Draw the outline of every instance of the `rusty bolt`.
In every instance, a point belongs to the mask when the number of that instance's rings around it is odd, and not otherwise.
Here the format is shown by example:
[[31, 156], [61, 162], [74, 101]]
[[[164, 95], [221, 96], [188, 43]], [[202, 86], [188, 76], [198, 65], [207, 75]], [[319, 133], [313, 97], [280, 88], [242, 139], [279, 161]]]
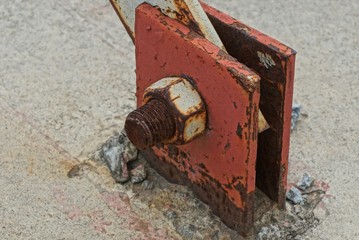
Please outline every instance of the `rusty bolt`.
[[126, 119], [125, 126], [125, 130], [131, 142], [137, 147], [141, 149], [152, 146], [155, 144], [172, 138], [175, 132], [175, 123], [168, 106], [160, 100], [153, 99], [141, 107], [134, 111], [129, 114]]
[[137, 147], [141, 149], [153, 146], [157, 143], [174, 144], [184, 144], [189, 142], [203, 133], [206, 127], [207, 114], [204, 103], [199, 93], [187, 79], [179, 77], [169, 77], [160, 80], [147, 88], [144, 93], [142, 106], [128, 115], [125, 124], [125, 130], [131, 142]]

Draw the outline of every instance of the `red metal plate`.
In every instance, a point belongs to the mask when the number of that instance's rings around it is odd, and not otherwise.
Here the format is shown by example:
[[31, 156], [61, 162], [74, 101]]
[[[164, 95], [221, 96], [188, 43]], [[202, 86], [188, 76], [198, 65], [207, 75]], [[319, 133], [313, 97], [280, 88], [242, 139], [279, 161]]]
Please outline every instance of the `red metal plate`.
[[136, 18], [136, 38], [137, 92], [138, 106], [142, 105], [142, 95], [147, 87], [162, 78], [175, 75], [179, 76], [183, 75], [190, 76], [205, 102], [208, 114], [208, 126], [204, 135], [185, 145], [177, 146], [173, 145], [157, 146], [145, 152], [149, 163], [169, 180], [191, 186], [200, 199], [209, 204], [214, 213], [218, 214], [227, 225], [243, 233], [247, 232], [253, 222], [253, 212], [255, 181], [255, 170], [257, 149], [259, 90], [259, 79], [258, 75], [229, 55], [211, 43], [182, 24], [163, 15], [156, 9], [146, 4], [137, 7]]
[[258, 152], [256, 172], [257, 172], [256, 181], [259, 188], [271, 198], [277, 202], [280, 207], [284, 208], [287, 179], [291, 116], [296, 52], [292, 49], [276, 40], [209, 6], [202, 3], [202, 5], [221, 38], [229, 54], [250, 68], [256, 71], [261, 76], [261, 87], [260, 108], [265, 118], [268, 122], [271, 128], [259, 135], [258, 144]]

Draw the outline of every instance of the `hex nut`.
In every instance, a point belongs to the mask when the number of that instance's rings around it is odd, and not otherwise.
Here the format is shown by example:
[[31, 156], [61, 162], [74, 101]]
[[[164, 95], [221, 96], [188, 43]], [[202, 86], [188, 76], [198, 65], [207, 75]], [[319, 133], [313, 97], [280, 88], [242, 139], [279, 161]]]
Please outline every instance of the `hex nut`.
[[202, 134], [205, 131], [207, 122], [207, 113], [204, 101], [202, 99], [199, 93], [191, 83], [190, 81], [182, 77], [168, 77], [160, 80], [150, 86], [145, 90], [143, 98], [143, 104], [145, 104], [151, 100], [156, 99], [162, 101], [168, 105], [172, 116], [174, 116], [176, 127], [176, 131], [173, 137], [165, 142], [167, 144], [186, 144]]

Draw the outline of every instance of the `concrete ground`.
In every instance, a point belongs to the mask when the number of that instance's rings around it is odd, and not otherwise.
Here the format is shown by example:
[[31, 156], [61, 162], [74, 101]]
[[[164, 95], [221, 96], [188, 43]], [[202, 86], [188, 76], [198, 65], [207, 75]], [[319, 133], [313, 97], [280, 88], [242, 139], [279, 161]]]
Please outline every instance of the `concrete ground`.
[[[105, 167], [92, 162], [93, 154], [105, 140], [122, 127], [127, 113], [135, 107], [135, 89], [134, 46], [107, 0], [22, 1], [13, 0], [3, 2], [0, 6], [0, 169], [0, 239], [179, 239], [193, 236], [214, 239], [203, 232], [191, 236], [189, 229], [176, 227], [155, 206], [160, 203], [140, 201], [134, 189], [127, 185], [123, 186], [114, 183]], [[359, 2], [350, 0], [316, 1], [305, 0], [297, 1], [274, 0], [264, 1], [232, 0], [228, 1], [210, 0], [209, 3], [250, 25], [286, 43], [298, 51], [294, 102], [301, 103], [305, 114], [292, 134], [289, 175], [289, 182], [295, 182], [306, 172], [315, 177], [328, 190], [324, 202], [330, 214], [316, 227], [298, 239], [359, 239], [359, 189], [357, 184], [359, 180], [359, 33]], [[68, 178], [67, 173], [72, 167], [81, 162], [85, 162], [87, 167], [80, 177]], [[175, 187], [160, 187], [170, 196], [176, 196], [186, 190], [179, 187], [175, 193], [170, 190]], [[231, 238], [225, 227], [219, 226], [222, 238]]]

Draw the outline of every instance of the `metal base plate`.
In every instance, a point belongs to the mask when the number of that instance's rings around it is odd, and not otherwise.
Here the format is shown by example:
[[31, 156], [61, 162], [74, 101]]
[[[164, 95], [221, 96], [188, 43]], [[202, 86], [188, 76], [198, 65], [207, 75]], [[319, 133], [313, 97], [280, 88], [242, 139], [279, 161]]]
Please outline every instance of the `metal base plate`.
[[243, 233], [247, 232], [253, 223], [253, 210], [255, 183], [255, 165], [257, 150], [258, 125], [259, 79], [258, 75], [216, 46], [184, 25], [163, 15], [157, 9], [145, 4], [137, 7], [136, 22], [136, 53], [137, 93], [138, 105], [142, 105], [142, 98], [144, 91], [148, 86], [165, 77], [186, 75], [192, 79], [195, 86], [206, 104], [208, 115], [208, 125], [205, 133], [188, 144], [182, 145], [159, 145], [146, 152], [148, 162], [170, 181], [189, 185], [201, 200], [209, 204], [214, 213], [220, 216], [227, 225]]

